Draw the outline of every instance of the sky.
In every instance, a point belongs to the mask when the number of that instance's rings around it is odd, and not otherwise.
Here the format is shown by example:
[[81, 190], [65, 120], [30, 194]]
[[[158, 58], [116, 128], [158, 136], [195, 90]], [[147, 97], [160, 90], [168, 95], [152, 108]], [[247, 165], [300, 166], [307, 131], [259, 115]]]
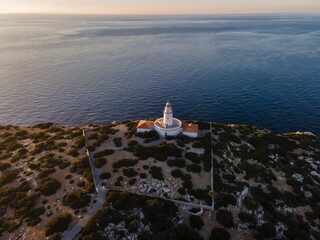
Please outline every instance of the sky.
[[238, 13], [311, 13], [320, 13], [320, 0], [0, 0], [0, 13], [59, 13], [64, 14], [68, 13], [73, 14], [215, 14]]

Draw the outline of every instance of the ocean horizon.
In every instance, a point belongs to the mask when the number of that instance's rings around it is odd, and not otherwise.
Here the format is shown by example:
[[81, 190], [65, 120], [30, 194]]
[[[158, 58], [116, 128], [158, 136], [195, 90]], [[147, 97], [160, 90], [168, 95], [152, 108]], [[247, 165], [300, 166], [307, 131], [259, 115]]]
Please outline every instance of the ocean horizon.
[[158, 117], [162, 115], [164, 105], [167, 99], [172, 103], [174, 114], [178, 119], [209, 121], [224, 123], [241, 123], [260, 126], [275, 132], [308, 131], [320, 136], [320, 14], [248, 14], [226, 15], [135, 15], [59, 15], [27, 14], [2, 14], [0, 18], [0, 125], [31, 125], [48, 121], [68, 125], [102, 124], [107, 122]]

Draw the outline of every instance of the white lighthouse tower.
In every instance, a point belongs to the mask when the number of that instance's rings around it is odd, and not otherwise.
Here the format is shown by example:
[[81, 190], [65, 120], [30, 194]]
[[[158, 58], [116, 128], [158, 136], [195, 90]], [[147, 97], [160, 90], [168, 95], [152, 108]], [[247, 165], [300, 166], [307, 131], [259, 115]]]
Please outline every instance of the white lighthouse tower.
[[154, 121], [144, 120], [140, 120], [137, 126], [137, 132], [148, 132], [154, 130], [161, 136], [165, 137], [166, 136], [176, 136], [182, 133], [183, 134], [190, 137], [194, 138], [198, 137], [198, 124], [188, 123], [182, 123], [179, 119], [175, 118], [173, 118], [173, 113], [171, 105], [169, 101], [167, 101], [163, 111], [163, 117], [159, 118]]
[[167, 101], [167, 102], [164, 109], [163, 114], [163, 124], [167, 127], [171, 126], [173, 123], [173, 114], [171, 106], [169, 101]]

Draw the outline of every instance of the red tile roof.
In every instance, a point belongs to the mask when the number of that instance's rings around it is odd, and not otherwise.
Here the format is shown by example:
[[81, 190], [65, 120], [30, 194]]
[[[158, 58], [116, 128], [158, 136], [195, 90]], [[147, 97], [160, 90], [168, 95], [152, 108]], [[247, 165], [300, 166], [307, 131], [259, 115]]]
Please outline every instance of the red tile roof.
[[152, 128], [154, 125], [154, 121], [140, 120], [137, 126], [137, 128], [142, 129], [152, 129]]
[[185, 132], [198, 133], [198, 124], [188, 123], [184, 123], [182, 124], [183, 132]]

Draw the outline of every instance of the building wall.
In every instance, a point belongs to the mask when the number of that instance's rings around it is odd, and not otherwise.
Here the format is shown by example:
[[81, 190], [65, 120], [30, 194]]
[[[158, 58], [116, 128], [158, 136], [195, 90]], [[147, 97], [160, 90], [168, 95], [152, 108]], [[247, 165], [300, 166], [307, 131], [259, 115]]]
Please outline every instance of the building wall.
[[148, 132], [152, 130], [153, 129], [149, 129], [137, 128], [137, 130], [136, 128], [137, 132]]
[[197, 137], [197, 133], [185, 132], [182, 133], [187, 136], [192, 138], [196, 138]]
[[182, 131], [182, 129], [181, 128], [171, 129], [163, 129], [155, 128], [155, 129], [158, 133], [159, 135], [164, 136], [175, 136], [181, 133]]

